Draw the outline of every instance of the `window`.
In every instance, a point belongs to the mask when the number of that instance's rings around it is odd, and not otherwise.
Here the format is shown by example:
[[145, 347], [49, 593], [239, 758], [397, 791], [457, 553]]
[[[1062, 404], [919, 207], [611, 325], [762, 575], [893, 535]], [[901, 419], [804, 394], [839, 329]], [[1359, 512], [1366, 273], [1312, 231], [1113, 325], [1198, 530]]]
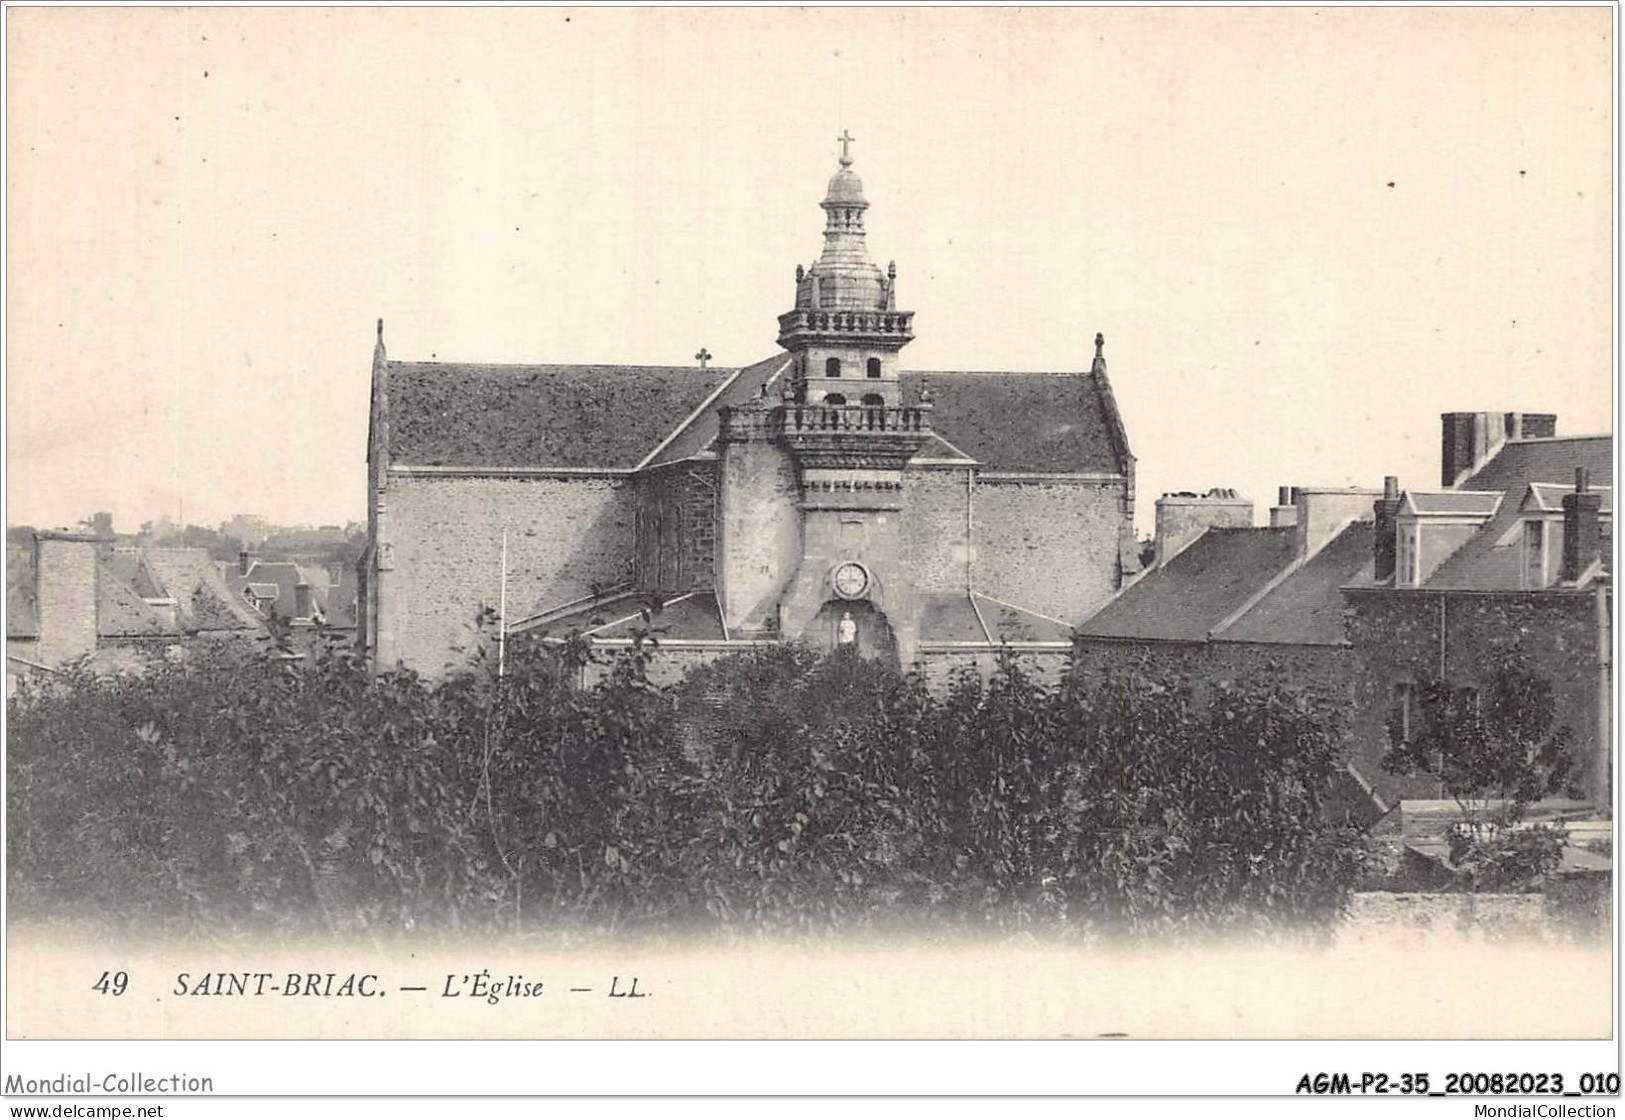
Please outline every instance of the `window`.
[[871, 393], [862, 395], [861, 404], [865, 406], [877, 407], [884, 406], [884, 399], [880, 394]]
[[1545, 524], [1539, 520], [1531, 520], [1525, 523], [1524, 584], [1525, 589], [1544, 588], [1547, 583], [1545, 563]]
[[879, 358], [872, 357], [867, 360], [866, 373], [868, 378], [873, 379], [879, 379], [881, 376], [881, 362]]
[[846, 405], [847, 401], [844, 395], [839, 393], [828, 393], [824, 396], [823, 403], [828, 406], [842, 406]]
[[1415, 524], [1399, 526], [1396, 535], [1396, 586], [1405, 587], [1415, 587], [1420, 581], [1420, 526]]
[[1406, 681], [1396, 683], [1393, 687], [1395, 732], [1399, 735], [1400, 742], [1407, 743], [1412, 741], [1414, 734], [1415, 704], [1415, 687], [1413, 683]]
[[825, 373], [826, 377], [837, 378], [841, 377], [841, 362], [839, 358], [831, 357], [826, 360], [825, 367]]

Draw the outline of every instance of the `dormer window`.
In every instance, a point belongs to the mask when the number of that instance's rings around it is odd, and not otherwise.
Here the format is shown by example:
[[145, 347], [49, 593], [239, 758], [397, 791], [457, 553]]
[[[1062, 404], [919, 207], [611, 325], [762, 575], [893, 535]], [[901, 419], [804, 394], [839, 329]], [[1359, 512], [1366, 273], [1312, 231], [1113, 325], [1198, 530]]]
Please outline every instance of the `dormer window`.
[[1401, 587], [1415, 587], [1420, 580], [1419, 546], [1420, 526], [1413, 524], [1401, 525], [1396, 528], [1395, 575], [1395, 585]]
[[1532, 519], [1524, 522], [1523, 575], [1523, 586], [1527, 589], [1545, 588], [1549, 583], [1546, 541], [1546, 522], [1540, 519]]
[[825, 367], [825, 377], [838, 378], [841, 376], [841, 360], [835, 357], [831, 357], [826, 360]]

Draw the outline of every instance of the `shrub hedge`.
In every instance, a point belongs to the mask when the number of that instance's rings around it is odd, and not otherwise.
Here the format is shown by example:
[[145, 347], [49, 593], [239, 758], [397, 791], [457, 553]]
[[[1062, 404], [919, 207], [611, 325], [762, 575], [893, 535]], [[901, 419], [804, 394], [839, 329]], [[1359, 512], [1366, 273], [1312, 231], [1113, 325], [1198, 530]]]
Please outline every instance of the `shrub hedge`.
[[1338, 756], [1338, 727], [1283, 692], [1224, 689], [1208, 704], [1133, 677], [1034, 682], [1008, 657], [988, 680], [962, 675], [944, 695], [862, 658], [785, 646], [721, 660], [664, 689], [645, 679], [649, 648], [635, 648], [590, 688], [578, 687], [579, 643], [560, 656], [516, 650], [502, 682], [476, 670], [432, 684], [405, 670], [373, 676], [352, 652], [335, 646], [305, 665], [226, 648], [152, 665], [140, 676], [103, 677], [75, 669], [10, 701], [7, 786], [12, 912], [158, 927], [176, 933], [411, 933], [718, 928], [823, 929], [926, 923], [978, 928], [1132, 933], [1314, 925], [1338, 916], [1362, 861], [1362, 839], [1321, 812]]

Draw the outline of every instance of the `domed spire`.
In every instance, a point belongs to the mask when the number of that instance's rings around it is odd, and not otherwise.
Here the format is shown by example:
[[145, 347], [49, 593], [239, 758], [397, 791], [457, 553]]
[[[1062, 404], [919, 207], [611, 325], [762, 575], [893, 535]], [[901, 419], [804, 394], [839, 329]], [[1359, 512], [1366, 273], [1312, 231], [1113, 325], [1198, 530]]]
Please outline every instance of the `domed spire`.
[[836, 139], [841, 144], [840, 167], [829, 182], [823, 208], [830, 213], [832, 223], [838, 211], [855, 210], [855, 225], [861, 230], [861, 211], [869, 206], [863, 195], [862, 181], [851, 169], [853, 161], [850, 152], [850, 145], [854, 139], [847, 130], [843, 129], [843, 134]]

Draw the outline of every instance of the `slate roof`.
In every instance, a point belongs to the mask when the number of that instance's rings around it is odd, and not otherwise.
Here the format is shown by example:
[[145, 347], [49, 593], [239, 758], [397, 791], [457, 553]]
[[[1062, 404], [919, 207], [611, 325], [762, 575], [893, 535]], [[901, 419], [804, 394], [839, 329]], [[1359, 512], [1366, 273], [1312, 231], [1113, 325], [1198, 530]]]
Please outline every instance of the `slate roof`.
[[[711, 448], [720, 430], [719, 408], [737, 406], [759, 397], [762, 386], [771, 381], [767, 395], [774, 404], [780, 401], [779, 382], [790, 360], [790, 354], [780, 352], [767, 359], [738, 371], [738, 376], [725, 385], [715, 400], [686, 423], [649, 463], [651, 467], [679, 461]], [[686, 414], [671, 425], [674, 429], [687, 418]]]
[[128, 585], [142, 598], [163, 598], [168, 594], [148, 567], [142, 550], [132, 547], [115, 547], [103, 556], [106, 567], [119, 581]]
[[922, 378], [928, 381], [932, 396], [934, 429], [959, 450], [979, 461], [986, 470], [1093, 473], [1126, 473], [1130, 458], [1107, 383], [1092, 373], [1046, 373], [914, 371], [899, 375], [906, 399], [917, 399]]
[[693, 592], [667, 598], [659, 609], [647, 611], [651, 597], [630, 593], [603, 600], [529, 630], [540, 637], [560, 638], [577, 631], [598, 639], [630, 639], [637, 630], [646, 630], [657, 640], [725, 640], [715, 595], [709, 592]]
[[[1532, 483], [1526, 489], [1521, 507], [1525, 510], [1538, 510], [1561, 513], [1563, 496], [1573, 492], [1572, 484], [1563, 485], [1540, 483]], [[1600, 512], [1612, 514], [1612, 487], [1591, 487], [1592, 491], [1600, 495]]]
[[[389, 361], [386, 366], [391, 461], [402, 465], [504, 468], [538, 467], [632, 469], [657, 450], [650, 467], [686, 459], [711, 448], [718, 431], [717, 409], [757, 397], [763, 384], [781, 370], [790, 355], [781, 352], [745, 368], [721, 368], [584, 365], [493, 365]], [[929, 380], [934, 406], [933, 425], [942, 438], [989, 470], [1082, 473], [1125, 473], [1131, 459], [1105, 376], [1092, 373], [904, 372], [899, 376], [906, 399], [916, 399], [923, 378]], [[937, 441], [926, 452], [935, 458], [953, 455]]]
[[33, 559], [31, 550], [8, 548], [6, 572], [6, 630], [8, 638], [33, 638], [38, 636], [38, 630], [33, 573]]
[[1528, 483], [1548, 483], [1572, 489], [1576, 467], [1588, 468], [1593, 486], [1610, 489], [1612, 482], [1612, 436], [1591, 436], [1508, 442], [1463, 485], [1463, 489], [1511, 491], [1511, 497], [1501, 503], [1492, 519], [1440, 565], [1422, 587], [1431, 590], [1518, 590], [1521, 586], [1521, 551], [1513, 529], [1520, 516], [1521, 499]]
[[1527, 482], [1548, 482], [1573, 486], [1575, 467], [1589, 468], [1592, 486], [1612, 486], [1612, 435], [1597, 435], [1508, 442], [1476, 472], [1461, 482], [1458, 489], [1479, 491], [1520, 489]]
[[994, 642], [1069, 642], [1072, 636], [1072, 627], [1064, 622], [1041, 615], [1013, 605], [994, 600], [983, 594], [973, 592], [979, 612]]
[[1332, 646], [1344, 643], [1342, 586], [1372, 568], [1374, 527], [1371, 521], [1354, 521], [1306, 561], [1289, 572], [1231, 625], [1216, 634], [1214, 640]]
[[390, 460], [399, 464], [481, 467], [633, 468], [736, 370], [723, 368], [586, 365], [495, 365], [389, 361], [386, 366]]
[[166, 594], [176, 599], [183, 625], [191, 630], [210, 631], [258, 629], [261, 625], [257, 615], [230, 590], [206, 550], [199, 548], [146, 548], [143, 552], [147, 568], [165, 588]]
[[1409, 511], [1420, 515], [1437, 514], [1453, 514], [1488, 517], [1493, 514], [1504, 496], [1501, 492], [1434, 491], [1430, 492], [1407, 491], [1404, 499]]
[[920, 640], [927, 642], [987, 642], [988, 636], [977, 616], [969, 597], [962, 593], [921, 595], [919, 623]]
[[225, 581], [230, 593], [240, 600], [245, 590], [252, 589], [256, 598], [273, 600], [273, 611], [283, 619], [297, 618], [297, 586], [302, 582], [310, 585], [313, 604], [320, 608], [326, 583], [325, 577], [318, 579], [292, 561], [253, 560], [247, 574], [240, 574], [234, 566]]
[[180, 635], [179, 626], [161, 611], [145, 602], [134, 586], [123, 578], [119, 569], [107, 555], [97, 559], [99, 569], [96, 590], [96, 629], [99, 637], [154, 637]]
[[1080, 636], [1195, 641], [1205, 640], [1213, 629], [1240, 608], [1293, 560], [1296, 528], [1237, 528], [1211, 528], [1166, 562], [1120, 593], [1077, 629]]

